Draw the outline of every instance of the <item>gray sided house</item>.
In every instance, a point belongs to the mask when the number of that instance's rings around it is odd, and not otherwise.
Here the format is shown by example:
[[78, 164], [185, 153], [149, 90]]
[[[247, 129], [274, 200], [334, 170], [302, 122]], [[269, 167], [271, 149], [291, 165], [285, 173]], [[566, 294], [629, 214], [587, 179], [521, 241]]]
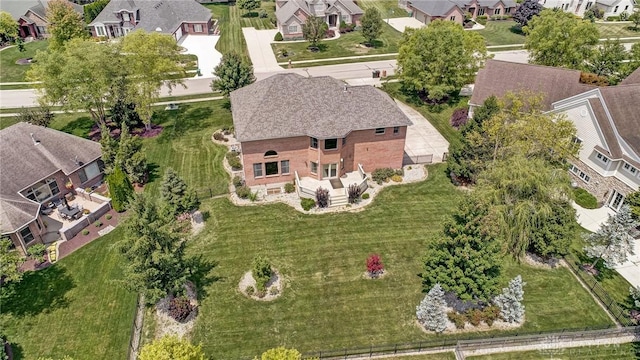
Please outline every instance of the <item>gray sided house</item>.
[[327, 24], [329, 28], [338, 28], [342, 22], [349, 24], [360, 25], [360, 18], [364, 12], [354, 1], [350, 0], [276, 0], [276, 9], [275, 13], [277, 21], [277, 27], [279, 31], [285, 39], [303, 38], [302, 27], [308, 17], [321, 17]]
[[0, 215], [0, 233], [10, 238], [14, 247], [21, 253], [25, 253], [27, 248], [34, 244], [43, 242], [48, 230], [42, 214], [48, 204], [62, 199], [75, 188], [86, 188], [102, 181], [101, 147], [98, 143], [59, 131], [26, 123], [18, 123], [0, 131]]
[[570, 165], [569, 170], [575, 185], [585, 188], [595, 196], [599, 202], [616, 211], [622, 206], [626, 195], [640, 189], [640, 71], [637, 70], [617, 86], [597, 87], [580, 83], [580, 71], [526, 64], [518, 64], [493, 60], [488, 60], [484, 69], [480, 70], [476, 78], [473, 94], [470, 101], [471, 109], [481, 105], [490, 95], [501, 97], [509, 92], [528, 91], [544, 95], [543, 110], [553, 113], [561, 114], [573, 122], [577, 130], [576, 142], [582, 144], [577, 158], [569, 159]]
[[[15, 19], [19, 26], [19, 36], [22, 38], [46, 38], [50, 36], [48, 29], [49, 23], [46, 17], [46, 13], [48, 6], [49, 0], [2, 0], [0, 3], [0, 11], [4, 11], [8, 13]], [[83, 6], [69, 2], [75, 11], [84, 16]]]
[[474, 20], [479, 16], [484, 16], [491, 18], [513, 15], [517, 7], [517, 3], [512, 0], [399, 0], [399, 6], [410, 12], [413, 17], [426, 24], [436, 20], [448, 20], [453, 21], [462, 25], [467, 14]]
[[147, 32], [156, 32], [172, 35], [178, 42], [185, 34], [206, 35], [213, 33], [214, 28], [211, 11], [194, 0], [111, 0], [99, 15], [89, 25], [93, 36], [111, 38], [124, 36], [130, 32], [141, 28]]

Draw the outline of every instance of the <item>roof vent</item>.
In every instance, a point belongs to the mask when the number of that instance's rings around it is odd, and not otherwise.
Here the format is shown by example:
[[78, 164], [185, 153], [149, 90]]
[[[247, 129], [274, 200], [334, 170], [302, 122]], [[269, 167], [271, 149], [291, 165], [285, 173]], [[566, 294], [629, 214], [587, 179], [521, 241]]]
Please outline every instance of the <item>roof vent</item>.
[[348, 88], [346, 84], [344, 84], [343, 88], [343, 92], [346, 92], [344, 93], [348, 92]]
[[40, 143], [40, 141], [36, 139], [33, 133], [30, 133], [31, 138], [34, 144], [35, 145], [41, 144]]

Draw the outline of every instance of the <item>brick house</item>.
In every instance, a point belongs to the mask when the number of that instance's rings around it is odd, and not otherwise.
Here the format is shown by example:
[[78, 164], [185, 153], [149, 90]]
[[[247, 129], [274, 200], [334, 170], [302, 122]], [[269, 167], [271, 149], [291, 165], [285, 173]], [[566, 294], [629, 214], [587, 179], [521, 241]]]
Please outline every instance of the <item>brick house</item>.
[[354, 1], [350, 0], [276, 0], [276, 15], [278, 31], [282, 34], [285, 39], [303, 38], [302, 27], [308, 17], [322, 17], [326, 23], [330, 28], [337, 28], [342, 23], [360, 25], [360, 18], [364, 12]]
[[463, 24], [466, 13], [474, 20], [479, 16], [486, 16], [489, 18], [496, 16], [512, 15], [515, 11], [517, 4], [512, 0], [399, 0], [399, 6], [410, 12], [411, 16], [426, 24], [438, 19], [454, 21], [459, 24]]
[[576, 141], [582, 145], [577, 158], [569, 159], [570, 165], [569, 170], [575, 185], [585, 188], [595, 196], [599, 202], [617, 211], [623, 205], [625, 195], [640, 189], [640, 107], [640, 68], [617, 86], [597, 87], [579, 83], [580, 71], [535, 65], [519, 64], [493, 60], [488, 60], [485, 68], [478, 72], [470, 104], [472, 109], [480, 105], [491, 95], [502, 97], [508, 92], [527, 90], [544, 94], [543, 110], [564, 115], [575, 124], [577, 131]]
[[230, 93], [235, 134], [241, 144], [244, 176], [247, 186], [284, 183], [307, 178], [313, 181], [335, 181], [348, 177], [350, 173], [370, 172], [378, 168], [390, 167], [396, 169], [402, 167], [407, 126], [413, 124], [387, 94], [371, 86], [350, 86], [330, 77], [316, 77], [308, 78], [295, 74], [278, 74]]
[[62, 199], [75, 188], [84, 189], [102, 181], [101, 147], [98, 143], [52, 129], [21, 122], [0, 131], [0, 204], [0, 232], [3, 237], [8, 236], [16, 249], [24, 254], [29, 246], [42, 242], [48, 228], [41, 213], [45, 204]]
[[93, 36], [111, 38], [123, 36], [132, 31], [139, 29], [143, 29], [148, 32], [158, 32], [172, 35], [178, 42], [185, 34], [206, 35], [212, 33], [214, 29], [210, 10], [193, 0], [112, 0], [89, 25]]
[[[48, 6], [49, 0], [2, 0], [0, 3], [0, 11], [4, 11], [10, 14], [18, 23], [19, 36], [22, 38], [46, 38], [50, 36], [48, 30], [49, 23], [46, 17], [46, 13]], [[83, 6], [69, 2], [75, 11], [84, 16]]]

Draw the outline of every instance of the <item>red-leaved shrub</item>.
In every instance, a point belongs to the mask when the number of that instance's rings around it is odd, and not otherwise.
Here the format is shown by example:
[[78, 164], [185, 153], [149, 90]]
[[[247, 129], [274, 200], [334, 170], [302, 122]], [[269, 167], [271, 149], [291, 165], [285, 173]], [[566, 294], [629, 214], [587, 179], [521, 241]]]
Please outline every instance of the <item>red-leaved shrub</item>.
[[170, 300], [169, 307], [169, 315], [175, 320], [180, 322], [184, 321], [195, 308], [191, 303], [186, 297], [178, 297]]
[[467, 123], [468, 119], [468, 109], [466, 108], [457, 108], [453, 113], [450, 120], [451, 126], [457, 129], [458, 129], [462, 126]]
[[375, 254], [368, 256], [366, 263], [367, 269], [367, 270], [371, 275], [376, 276], [380, 274], [384, 271], [384, 266], [379, 255]]

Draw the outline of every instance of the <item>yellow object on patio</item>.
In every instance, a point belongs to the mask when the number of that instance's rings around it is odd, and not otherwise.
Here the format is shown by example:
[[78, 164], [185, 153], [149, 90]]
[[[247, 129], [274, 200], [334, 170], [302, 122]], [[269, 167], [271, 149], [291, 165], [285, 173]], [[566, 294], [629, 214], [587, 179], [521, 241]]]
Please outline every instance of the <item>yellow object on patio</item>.
[[57, 261], [57, 242], [55, 242], [53, 243], [47, 247], [48, 254], [50, 263], [53, 263]]

